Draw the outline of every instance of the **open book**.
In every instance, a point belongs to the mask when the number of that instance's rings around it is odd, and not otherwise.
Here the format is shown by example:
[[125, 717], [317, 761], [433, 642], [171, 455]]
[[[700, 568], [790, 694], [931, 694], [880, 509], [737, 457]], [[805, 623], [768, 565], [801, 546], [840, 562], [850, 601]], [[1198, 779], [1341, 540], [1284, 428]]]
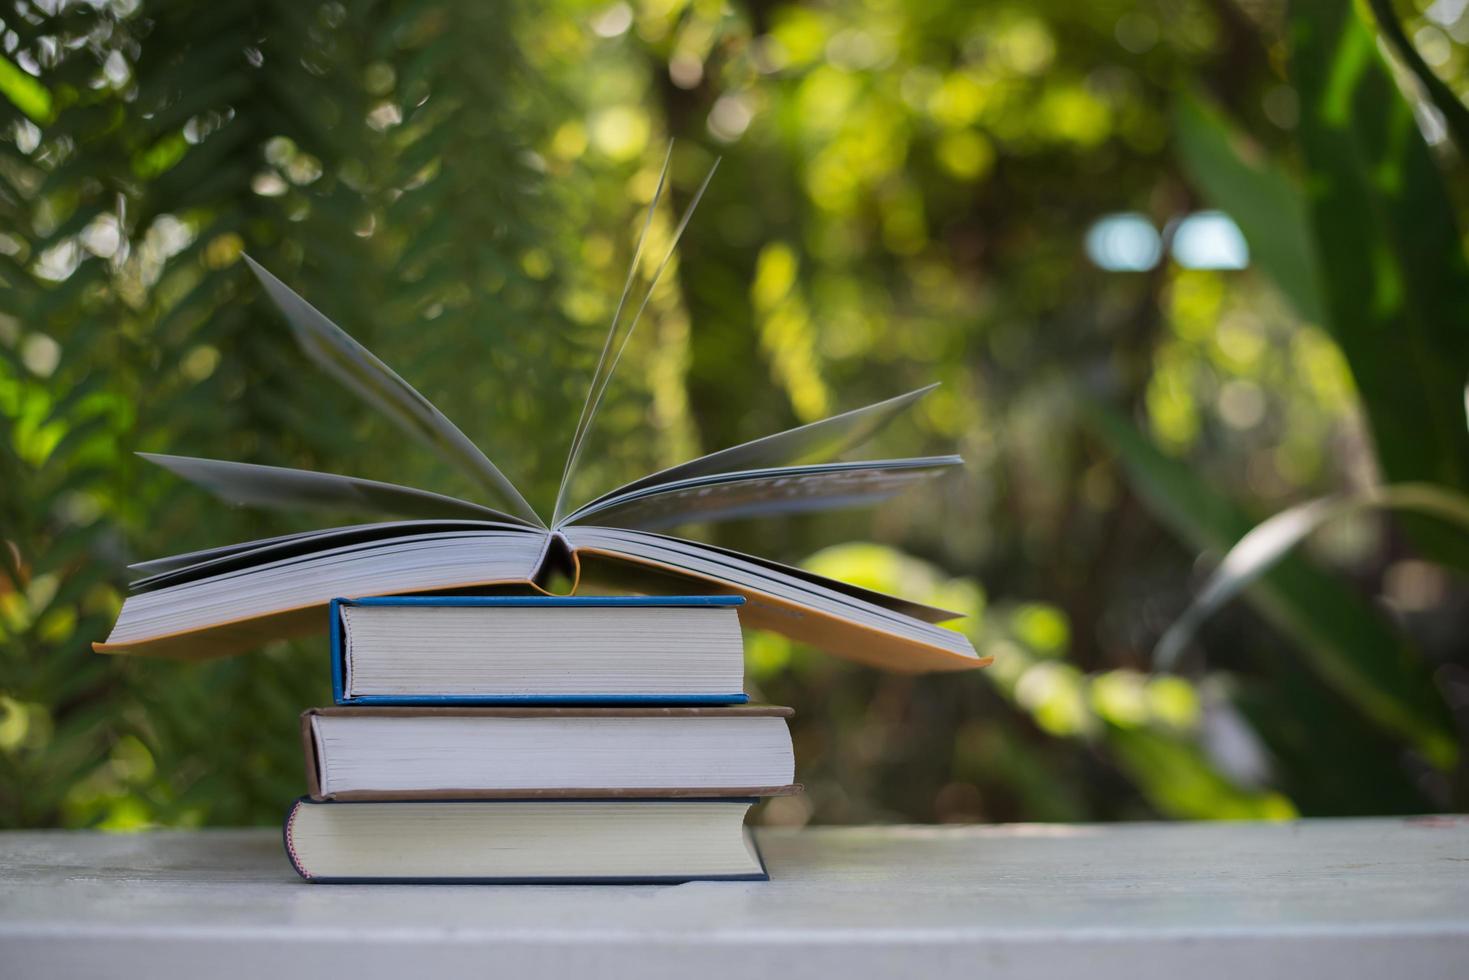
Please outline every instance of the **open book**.
[[488, 457], [429, 401], [340, 328], [252, 260], [248, 261], [307, 355], [375, 409], [472, 478], [481, 492], [471, 501], [404, 486], [325, 473], [216, 460], [144, 454], [146, 458], [234, 504], [374, 513], [397, 519], [257, 540], [140, 563], [113, 631], [95, 650], [199, 659], [236, 653], [281, 637], [326, 630], [326, 604], [334, 597], [499, 589], [544, 592], [559, 574], [570, 578], [573, 592], [741, 594], [745, 625], [766, 628], [856, 661], [900, 671], [957, 670], [986, 664], [962, 633], [936, 625], [959, 615], [844, 583], [753, 556], [656, 532], [679, 525], [874, 504], [961, 463], [957, 455], [838, 463], [835, 458], [859, 445], [929, 391], [930, 387], [710, 454], [639, 479], [574, 507], [566, 497], [592, 422], [621, 355], [704, 188], [695, 195], [639, 303], [629, 303], [651, 216], [663, 193], [668, 167], [666, 159], [626, 283], [573, 436], [551, 520], [544, 520]]

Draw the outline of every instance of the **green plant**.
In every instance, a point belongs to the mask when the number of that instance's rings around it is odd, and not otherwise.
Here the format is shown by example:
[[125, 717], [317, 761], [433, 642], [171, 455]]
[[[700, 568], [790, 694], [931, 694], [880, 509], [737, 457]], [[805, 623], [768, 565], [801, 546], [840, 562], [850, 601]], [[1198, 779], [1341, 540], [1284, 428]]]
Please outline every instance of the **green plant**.
[[[1126, 464], [1141, 492], [1168, 524], [1197, 547], [1228, 553], [1189, 609], [1161, 640], [1156, 655], [1162, 666], [1173, 665], [1204, 616], [1240, 591], [1293, 638], [1307, 665], [1368, 718], [1413, 746], [1440, 772], [1451, 772], [1462, 758], [1461, 737], [1428, 662], [1409, 635], [1353, 591], [1285, 553], [1318, 527], [1348, 512], [1385, 507], [1428, 517], [1402, 520], [1418, 549], [1462, 572], [1469, 571], [1464, 530], [1469, 527], [1469, 429], [1465, 416], [1465, 388], [1469, 375], [1469, 275], [1456, 216], [1444, 179], [1376, 47], [1374, 35], [1348, 4], [1308, 2], [1292, 5], [1289, 32], [1292, 74], [1301, 103], [1298, 174], [1261, 154], [1218, 111], [1195, 96], [1181, 100], [1176, 121], [1182, 158], [1204, 193], [1238, 220], [1257, 263], [1306, 320], [1325, 326], [1348, 362], [1386, 486], [1298, 505], [1254, 527], [1242, 511], [1183, 464], [1165, 458], [1125, 421], [1104, 413], [1097, 428]], [[1415, 55], [1410, 61], [1458, 135], [1464, 110]], [[1398, 52], [1412, 50], [1388, 3], [1372, 6]]]

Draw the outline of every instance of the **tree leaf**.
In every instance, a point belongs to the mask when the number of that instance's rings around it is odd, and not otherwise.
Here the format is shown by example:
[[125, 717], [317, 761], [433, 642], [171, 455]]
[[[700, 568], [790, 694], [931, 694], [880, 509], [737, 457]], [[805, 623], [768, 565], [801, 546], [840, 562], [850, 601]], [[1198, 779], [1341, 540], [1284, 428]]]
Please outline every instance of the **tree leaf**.
[[1469, 156], [1469, 110], [1449, 86], [1432, 71], [1406, 34], [1389, 0], [1367, 0], [1380, 31], [1404, 65], [1415, 75], [1430, 101], [1442, 113], [1446, 127], [1461, 155]]
[[[1427, 665], [1413, 643], [1347, 587], [1296, 556], [1285, 556], [1246, 587], [1244, 594], [1263, 615], [1293, 639], [1315, 673], [1353, 703], [1378, 726], [1408, 741], [1436, 766], [1445, 770], [1455, 764], [1457, 744], [1451, 717], [1434, 686]], [[1165, 456], [1125, 418], [1099, 405], [1086, 414], [1091, 426], [1119, 456], [1137, 492], [1177, 535], [1199, 549], [1223, 551], [1245, 535], [1254, 523], [1185, 462]]]
[[1306, 197], [1297, 183], [1268, 158], [1249, 159], [1244, 150], [1248, 142], [1219, 111], [1195, 95], [1184, 95], [1175, 106], [1174, 115], [1178, 151], [1188, 173], [1212, 203], [1229, 214], [1239, 226], [1249, 247], [1251, 259], [1273, 280], [1304, 319], [1320, 325], [1325, 319], [1316, 250]]
[[1433, 484], [1405, 484], [1371, 489], [1363, 493], [1319, 498], [1293, 506], [1267, 519], [1245, 534], [1229, 551], [1184, 614], [1166, 631], [1154, 650], [1154, 663], [1161, 670], [1171, 669], [1203, 620], [1272, 568], [1294, 548], [1321, 527], [1347, 515], [1378, 509], [1412, 511], [1443, 519], [1469, 530], [1469, 496]]
[[1350, 364], [1370, 423], [1386, 483], [1433, 482], [1469, 492], [1469, 431], [1465, 415], [1465, 384], [1469, 365], [1469, 268], [1444, 182], [1404, 99], [1400, 96], [1378, 54], [1373, 36], [1347, 5], [1336, 0], [1308, 0], [1292, 7], [1292, 68], [1301, 99], [1300, 142], [1307, 169], [1305, 189], [1324, 286], [1325, 322]]
[[8, 59], [0, 54], [0, 92], [17, 108], [37, 123], [44, 124], [50, 121], [53, 115], [53, 104], [51, 94], [44, 84], [21, 69]]

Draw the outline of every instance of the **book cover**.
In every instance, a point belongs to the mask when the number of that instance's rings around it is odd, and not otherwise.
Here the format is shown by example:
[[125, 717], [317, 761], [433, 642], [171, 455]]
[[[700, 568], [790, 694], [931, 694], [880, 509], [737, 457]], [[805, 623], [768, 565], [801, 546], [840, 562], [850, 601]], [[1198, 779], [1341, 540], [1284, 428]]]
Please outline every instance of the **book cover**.
[[[662, 885], [701, 881], [753, 882], [770, 880], [769, 872], [755, 836], [748, 827], [738, 827], [743, 843], [752, 861], [752, 870], [733, 873], [686, 872], [666, 874], [620, 873], [547, 874], [390, 874], [347, 875], [323, 873], [308, 867], [296, 838], [296, 822], [304, 808], [376, 807], [415, 806], [415, 801], [367, 802], [318, 802], [302, 797], [293, 802], [282, 823], [282, 844], [293, 869], [306, 883], [327, 885], [348, 884], [477, 884], [500, 885]], [[646, 804], [716, 804], [748, 808], [756, 803], [756, 799], [700, 797], [676, 800], [639, 797], [617, 801], [614, 806]], [[471, 803], [476, 807], [511, 807], [542, 804], [546, 801], [519, 799], [458, 801], [443, 800], [420, 805]], [[608, 800], [581, 797], [558, 800], [557, 805], [608, 804]]]
[[422, 705], [471, 706], [500, 705], [682, 705], [686, 704], [729, 705], [746, 703], [749, 697], [742, 691], [723, 691], [688, 694], [617, 694], [592, 692], [579, 694], [487, 694], [348, 695], [345, 679], [346, 644], [341, 609], [352, 606], [489, 608], [502, 607], [542, 609], [575, 608], [738, 608], [745, 601], [739, 596], [393, 596], [352, 599], [337, 597], [329, 603], [331, 672], [334, 702], [341, 705], [418, 706]]
[[621, 789], [608, 788], [483, 790], [454, 789], [397, 791], [351, 791], [328, 794], [322, 793], [320, 749], [313, 728], [314, 717], [420, 718], [425, 717], [563, 718], [568, 717], [623, 718], [734, 717], [765, 717], [788, 718], [795, 713], [788, 707], [749, 704], [722, 707], [658, 706], [600, 708], [552, 706], [518, 707], [471, 707], [455, 706], [377, 707], [341, 706], [309, 709], [301, 714], [300, 725], [308, 797], [312, 802], [411, 799], [421, 800], [524, 799], [595, 799], [702, 798], [717, 797], [758, 798], [798, 794], [803, 788], [799, 782], [777, 785], [684, 788], [680, 787]]

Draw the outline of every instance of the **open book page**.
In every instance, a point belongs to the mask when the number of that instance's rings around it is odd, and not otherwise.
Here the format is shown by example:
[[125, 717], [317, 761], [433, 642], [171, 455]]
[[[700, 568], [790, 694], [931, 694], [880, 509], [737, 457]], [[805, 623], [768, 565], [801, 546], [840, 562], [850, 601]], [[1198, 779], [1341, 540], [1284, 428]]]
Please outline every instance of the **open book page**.
[[864, 443], [900, 414], [939, 386], [933, 384], [910, 392], [821, 420], [724, 449], [646, 476], [602, 495], [581, 508], [579, 512], [589, 512], [593, 506], [651, 487], [665, 485], [711, 474], [730, 473], [825, 462]]
[[901, 597], [866, 588], [820, 575], [803, 568], [703, 542], [697, 542], [641, 531], [646, 537], [665, 538], [676, 547], [696, 547], [703, 551], [717, 554], [817, 585], [883, 608], [897, 614], [934, 624], [940, 624], [962, 618], [964, 613], [928, 605]]
[[594, 522], [599, 525], [650, 529], [665, 528], [685, 524], [874, 505], [963, 462], [958, 456], [935, 457], [797, 466], [704, 476], [645, 488], [588, 505], [567, 518], [566, 524]]
[[979, 657], [965, 634], [910, 617], [822, 584], [819, 576], [792, 576], [758, 562], [745, 561], [728, 552], [707, 549], [697, 543], [625, 529], [576, 526], [563, 531], [589, 581], [617, 582], [622, 574], [614, 565], [619, 562], [642, 566], [676, 580], [703, 582], [704, 587], [743, 595], [748, 602], [740, 614], [744, 625], [772, 630], [844, 658], [899, 672], [961, 670], [984, 666], [989, 659]]
[[433, 404], [354, 339], [262, 267], [246, 256], [247, 263], [290, 325], [300, 346], [315, 362], [362, 398], [369, 406], [430, 447], [508, 505], [509, 511], [528, 523], [545, 526], [535, 511], [499, 468], [448, 419]]
[[[620, 356], [620, 344], [617, 357], [609, 361], [618, 333], [620, 322], [634, 283], [653, 218], [662, 199], [672, 158], [673, 144], [671, 139], [654, 190], [649, 203], [628, 270], [623, 289], [616, 307], [569, 445], [553, 510], [552, 523], [556, 523], [560, 517], [571, 475], [577, 464], [581, 445], [600, 400], [601, 395]], [[636, 322], [635, 318], [629, 329], [629, 335]]]
[[619, 336], [621, 318], [628, 301], [649, 227], [663, 194], [672, 157], [673, 145], [671, 140], [655, 192], [650, 203], [622, 294], [617, 307], [571, 443], [553, 508], [552, 526], [560, 525], [567, 503], [567, 496], [587, 438], [602, 400], [631, 337], [677, 247], [690, 220], [712, 179], [719, 162], [717, 158], [692, 198], [672, 234], [663, 258], [654, 271], [626, 328]]
[[[953, 615], [769, 561], [637, 529], [875, 503], [961, 462], [956, 456], [832, 463], [829, 459], [861, 443], [930, 390], [922, 389], [689, 461], [625, 485], [562, 518], [567, 489], [597, 411], [629, 339], [708, 181], [707, 176], [674, 230], [668, 249], [638, 299], [632, 289], [645, 238], [641, 238], [570, 447], [552, 521], [564, 530], [555, 536], [500, 470], [426, 399], [356, 341], [253, 261], [249, 265], [286, 318], [304, 352], [378, 411], [470, 475], [505, 510], [405, 486], [302, 470], [171, 456], [148, 456], [150, 460], [236, 504], [369, 511], [414, 518], [287, 535], [143, 562], [108, 643], [94, 645], [100, 652], [199, 658], [240, 652], [271, 640], [321, 629], [321, 610], [331, 598], [498, 587], [530, 591], [556, 570], [608, 566], [625, 589], [640, 575], [663, 579], [652, 592], [733, 591], [747, 596], [748, 625], [776, 630], [850, 659], [902, 671], [963, 669], [984, 665], [965, 636], [934, 625]], [[642, 231], [645, 236], [667, 175], [667, 161]]]
[[145, 574], [129, 584], [132, 592], [152, 591], [216, 575], [260, 566], [290, 558], [297, 558], [332, 549], [398, 537], [446, 532], [495, 530], [521, 533], [543, 538], [546, 532], [524, 526], [478, 521], [400, 521], [356, 525], [283, 536], [221, 547], [129, 567]]
[[525, 520], [466, 500], [405, 486], [328, 473], [229, 461], [146, 453], [138, 455], [207, 490], [229, 503], [280, 509], [319, 509], [423, 518], [463, 518], [530, 525]]
[[308, 538], [333, 531], [374, 526], [371, 524], [359, 524], [324, 530], [316, 529], [212, 547], [195, 551], [130, 563], [126, 568], [142, 578], [187, 567], [218, 558], [268, 545], [282, 544], [290, 541]]
[[149, 654], [199, 659], [236, 653], [270, 639], [322, 630], [326, 623], [325, 606], [336, 596], [385, 595], [509, 585], [529, 588], [545, 554], [549, 535], [542, 531], [488, 529], [412, 535], [345, 545], [271, 561], [127, 597], [108, 641], [93, 646], [98, 652]]
[[[96, 645], [98, 652], [143, 654], [199, 659], [236, 653], [282, 637], [322, 631], [325, 605], [335, 596], [400, 594], [489, 587], [510, 587], [530, 592], [547, 562], [551, 534], [510, 525], [401, 534], [402, 524], [352, 528], [277, 541], [212, 559], [218, 564], [177, 569], [178, 580], [128, 597], [108, 642]], [[616, 590], [652, 593], [733, 592], [746, 596], [745, 625], [773, 630], [849, 659], [898, 671], [958, 670], [984, 665], [965, 636], [927, 621], [947, 614], [759, 559], [670, 537], [623, 529], [577, 526], [563, 532], [581, 567], [584, 590], [609, 582]]]

